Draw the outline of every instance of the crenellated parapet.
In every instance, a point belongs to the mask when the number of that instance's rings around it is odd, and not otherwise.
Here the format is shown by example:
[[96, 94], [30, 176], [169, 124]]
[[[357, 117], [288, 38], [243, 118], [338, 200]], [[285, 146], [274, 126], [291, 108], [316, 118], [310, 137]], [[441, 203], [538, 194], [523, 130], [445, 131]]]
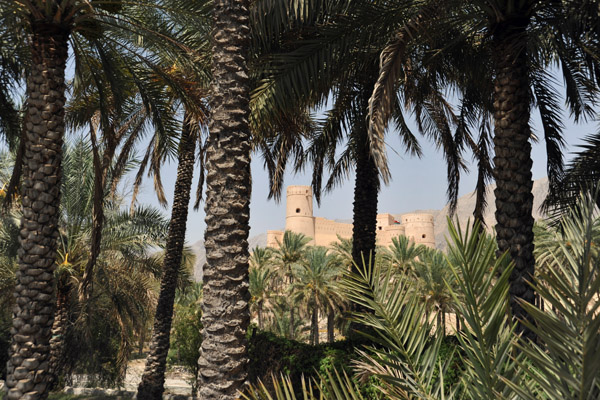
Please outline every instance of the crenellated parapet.
[[[353, 225], [313, 216], [313, 194], [310, 186], [293, 185], [286, 188], [286, 221], [285, 230], [303, 234], [312, 239], [309, 244], [327, 246], [339, 241], [339, 237], [344, 238], [351, 238]], [[377, 214], [377, 245], [389, 247], [393, 238], [404, 235], [408, 237], [412, 242], [430, 247], [435, 247], [434, 228], [434, 218], [432, 214], [419, 213], [403, 214], [399, 221], [390, 213]], [[283, 231], [269, 230], [267, 234], [267, 247], [277, 247], [283, 236]]]

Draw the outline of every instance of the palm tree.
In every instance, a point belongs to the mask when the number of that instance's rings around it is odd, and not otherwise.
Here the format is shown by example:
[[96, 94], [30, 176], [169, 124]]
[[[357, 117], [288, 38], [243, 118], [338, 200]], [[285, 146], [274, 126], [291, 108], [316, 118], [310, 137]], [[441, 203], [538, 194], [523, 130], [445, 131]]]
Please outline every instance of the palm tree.
[[[60, 213], [60, 230], [57, 268], [55, 272], [57, 284], [57, 310], [52, 329], [51, 353], [50, 364], [53, 377], [69, 373], [75, 368], [101, 368], [103, 362], [107, 365], [114, 361], [118, 367], [115, 378], [123, 371], [132, 333], [142, 327], [155, 300], [151, 289], [159, 273], [157, 257], [148, 254], [149, 246], [159, 246], [165, 238], [167, 224], [156, 210], [136, 207], [133, 213], [121, 211], [122, 199], [118, 194], [106, 205], [106, 222], [100, 254], [99, 268], [94, 272], [95, 295], [84, 300], [89, 304], [82, 304], [78, 295], [90, 254], [88, 248], [93, 229], [92, 213], [95, 173], [90, 146], [81, 140], [66, 148], [64, 155], [63, 195]], [[118, 345], [111, 354], [112, 349], [106, 349], [103, 361], [97, 360], [94, 331], [102, 322], [112, 329], [118, 327]], [[78, 191], [67, 190], [76, 186], [82, 189]], [[96, 311], [88, 314], [86, 309]], [[98, 375], [107, 374], [106, 370]]]
[[246, 331], [250, 318], [248, 304], [248, 261], [249, 205], [251, 188], [250, 173], [249, 87], [248, 70], [248, 47], [250, 39], [249, 12], [249, 0], [219, 0], [213, 2], [212, 59], [213, 74], [212, 95], [210, 101], [209, 146], [207, 150], [207, 173], [206, 222], [205, 243], [207, 262], [204, 267], [204, 289], [202, 310], [203, 338], [199, 359], [198, 394], [201, 399], [217, 398], [234, 399], [242, 389], [247, 375], [246, 367], [248, 362], [246, 340]]
[[[437, 44], [429, 42], [430, 49], [458, 72], [449, 72], [452, 79], [465, 96], [477, 85], [482, 93], [473, 105], [493, 114], [494, 124], [494, 169], [493, 176], [496, 181], [496, 231], [500, 252], [508, 251], [515, 262], [511, 284], [511, 306], [514, 317], [521, 320], [526, 317], [519, 301], [534, 302], [533, 289], [525, 283], [534, 275], [532, 219], [530, 122], [532, 104], [537, 106], [541, 117], [548, 154], [548, 173], [552, 182], [562, 174], [562, 149], [563, 145], [560, 101], [550, 83], [555, 80], [546, 70], [555, 63], [560, 64], [566, 85], [567, 102], [576, 120], [591, 114], [590, 102], [593, 98], [594, 84], [588, 79], [596, 75], [597, 61], [589, 60], [590, 47], [583, 44], [597, 40], [598, 32], [589, 21], [596, 20], [584, 3], [540, 2], [529, 0], [509, 0], [477, 1], [467, 8], [463, 2], [425, 2], [425, 9], [433, 5], [444, 6], [433, 13], [417, 13], [418, 20], [431, 19], [426, 36], [419, 35], [419, 40], [437, 36]], [[370, 101], [370, 132], [374, 143], [383, 143], [383, 132], [389, 118], [388, 106], [395, 98], [397, 81], [403, 71], [402, 54], [405, 50], [400, 41], [392, 40], [385, 52], [381, 53], [380, 77]], [[518, 329], [524, 329], [526, 337], [530, 332], [521, 323]], [[436, 56], [426, 59], [427, 63], [435, 63]], [[460, 32], [456, 38], [451, 32]], [[378, 164], [384, 164], [384, 160], [378, 160]], [[471, 146], [476, 152], [478, 146]]]
[[[354, 203], [353, 258], [357, 265], [375, 258], [377, 199], [380, 181], [387, 182], [390, 174], [385, 161], [384, 139], [371, 134], [366, 123], [370, 98], [378, 78], [377, 61], [380, 52], [387, 44], [379, 38], [388, 38], [390, 25], [402, 27], [404, 38], [404, 49], [415, 41], [415, 19], [422, 20], [420, 2], [402, 1], [381, 3], [348, 1], [319, 3], [299, 2], [281, 12], [272, 1], [258, 7], [262, 14], [257, 16], [256, 29], [268, 37], [278, 34], [285, 37], [286, 45], [277, 48], [275, 54], [265, 57], [263, 74], [259, 76], [262, 84], [253, 97], [267, 108], [281, 109], [320, 105], [330, 94], [334, 104], [318, 133], [313, 137], [305, 158], [296, 162], [296, 168], [302, 168], [308, 160], [314, 164], [313, 189], [318, 202], [322, 186], [323, 172], [326, 166], [331, 173], [325, 189], [330, 190], [348, 175], [353, 168], [356, 172]], [[449, 194], [452, 204], [456, 201], [459, 173], [463, 165], [460, 155], [462, 141], [470, 137], [460, 121], [455, 136], [465, 138], [454, 139], [451, 130], [455, 116], [441, 94], [444, 78], [431, 78], [427, 75], [444, 77], [439, 70], [434, 69], [430, 71], [427, 64], [414, 59], [423, 49], [403, 52], [399, 62], [406, 69], [402, 85], [406, 108], [415, 111], [420, 132], [431, 137], [444, 149], [444, 154], [448, 162]], [[390, 96], [389, 116], [393, 116], [408, 154], [420, 155], [420, 147], [406, 123], [400, 100]], [[348, 143], [338, 158], [336, 150], [339, 143]], [[266, 24], [273, 19], [278, 28], [272, 29]], [[413, 72], [421, 68], [428, 71], [421, 74]], [[357, 24], [364, 25], [360, 30], [355, 29]]]
[[269, 287], [271, 284], [273, 273], [270, 269], [266, 268], [260, 269], [251, 267], [249, 273], [249, 288], [251, 295], [251, 309], [255, 309], [258, 317], [258, 326], [260, 330], [264, 329], [264, 309], [265, 303], [269, 300], [270, 296]]
[[327, 312], [343, 301], [340, 289], [336, 282], [342, 271], [340, 267], [339, 259], [333, 253], [328, 253], [328, 249], [321, 246], [315, 246], [309, 248], [300, 264], [294, 268], [296, 270], [295, 275], [297, 278], [290, 287], [291, 297], [293, 301], [299, 303], [304, 302], [311, 317], [311, 342], [314, 346], [319, 344], [319, 333], [318, 320], [320, 311]]
[[[27, 396], [31, 398], [45, 398], [49, 378], [48, 371], [49, 343], [53, 317], [53, 273], [56, 254], [56, 239], [58, 235], [62, 141], [64, 129], [65, 75], [70, 21], [54, 22], [55, 4], [45, 7], [38, 3], [18, 2], [21, 7], [29, 7], [26, 20], [31, 22], [31, 32], [30, 45], [32, 65], [27, 81], [26, 97], [27, 101], [25, 124], [23, 175], [23, 211], [21, 243], [22, 247], [18, 257], [19, 271], [17, 278], [20, 284], [16, 288], [15, 294], [17, 298], [13, 323], [15, 329], [7, 371], [8, 399], [18, 399]], [[70, 16], [73, 4], [68, 4], [64, 11]], [[36, 286], [36, 290], [27, 290], [30, 283]], [[34, 353], [39, 357], [30, 358]]]
[[[281, 242], [278, 249], [275, 249], [275, 255], [276, 259], [279, 263], [279, 272], [282, 278], [287, 278], [288, 285], [292, 285], [294, 280], [294, 265], [298, 264], [302, 259], [307, 246], [311, 239], [303, 234], [290, 231], [285, 231]], [[289, 338], [294, 339], [295, 319], [293, 302], [288, 301], [290, 313], [290, 324], [289, 322], [290, 331]]]
[[253, 249], [250, 260], [249, 281], [249, 288], [251, 296], [251, 309], [255, 307], [258, 318], [258, 326], [260, 330], [264, 329], [264, 318], [263, 314], [265, 303], [270, 299], [270, 289], [273, 285], [273, 279], [275, 276], [271, 267], [271, 259], [273, 255], [270, 249], [257, 246]]
[[[17, 298], [16, 316], [13, 322], [15, 330], [8, 369], [7, 385], [9, 389], [8, 398], [46, 398], [50, 376], [48, 370], [49, 343], [53, 316], [53, 273], [57, 247], [63, 134], [65, 125], [65, 71], [70, 39], [76, 59], [85, 64], [85, 57], [78, 57], [87, 50], [101, 54], [101, 68], [87, 68], [98, 80], [104, 73], [114, 94], [119, 92], [118, 78], [124, 75], [115, 72], [110, 66], [122, 65], [109, 56], [122, 52], [129, 53], [129, 68], [124, 69], [130, 79], [137, 66], [152, 64], [153, 56], [132, 43], [129, 47], [119, 38], [118, 29], [135, 31], [152, 43], [155, 39], [143, 27], [133, 21], [140, 8], [150, 9], [156, 5], [151, 2], [140, 1], [135, 4], [112, 4], [74, 0], [58, 1], [18, 0], [1, 4], [2, 24], [12, 22], [30, 33], [28, 43], [31, 54], [31, 66], [27, 74], [26, 105], [23, 134], [21, 140], [23, 151], [22, 173], [23, 213], [21, 242], [22, 250], [19, 254], [20, 271], [15, 294]], [[28, 285], [32, 285], [38, 289], [29, 290]], [[146, 101], [151, 102], [152, 96], [146, 96]], [[17, 16], [9, 20], [7, 16]]]
[[581, 191], [592, 193], [597, 190], [600, 174], [600, 132], [585, 138], [583, 144], [579, 146], [580, 151], [576, 152], [574, 158], [568, 165], [563, 176], [559, 180], [552, 182], [548, 196], [544, 202], [543, 206], [546, 211], [550, 211], [554, 216], [559, 216], [567, 213], [576, 205]]
[[452, 295], [455, 279], [451, 269], [446, 261], [444, 254], [437, 250], [432, 249], [428, 249], [420, 254], [419, 260], [414, 263], [414, 270], [417, 280], [416, 289], [421, 300], [426, 306], [428, 310], [435, 310], [437, 317], [437, 328], [441, 330], [444, 337], [446, 330], [446, 314], [454, 309], [454, 299]]
[[406, 236], [403, 235], [392, 238], [392, 243], [383, 255], [383, 261], [389, 263], [391, 268], [393, 269], [396, 274], [410, 275], [414, 272], [413, 270], [415, 263], [422, 254], [426, 253], [427, 249], [423, 246], [410, 242]]
[[149, 354], [147, 358], [145, 370], [138, 388], [137, 398], [142, 399], [160, 399], [164, 390], [164, 383], [166, 367], [166, 360], [170, 342], [170, 334], [175, 294], [181, 262], [185, 236], [188, 210], [195, 158], [198, 129], [188, 114], [184, 122], [179, 148], [179, 156], [172, 211], [163, 269], [163, 275], [155, 317], [155, 321]]

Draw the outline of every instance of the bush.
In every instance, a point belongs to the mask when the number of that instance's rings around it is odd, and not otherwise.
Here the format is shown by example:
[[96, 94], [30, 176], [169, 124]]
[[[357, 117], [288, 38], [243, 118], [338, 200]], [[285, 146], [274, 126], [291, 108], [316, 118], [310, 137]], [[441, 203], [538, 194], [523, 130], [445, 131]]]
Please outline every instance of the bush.
[[202, 342], [201, 331], [202, 327], [201, 320], [201, 312], [200, 305], [202, 293], [201, 284], [196, 283], [177, 293], [174, 308], [174, 313], [172, 325], [170, 350], [168, 356], [167, 363], [170, 365], [180, 365], [186, 368], [192, 375], [192, 392], [195, 393], [196, 381], [198, 370], [199, 349]]
[[[252, 384], [256, 384], [260, 379], [269, 391], [273, 391], [272, 376], [278, 377], [282, 374], [289, 376], [297, 395], [301, 397], [301, 382], [302, 376], [306, 379], [319, 375], [324, 376], [335, 370], [341, 373], [345, 372], [350, 376], [352, 375], [351, 360], [355, 357], [354, 350], [360, 343], [348, 340], [326, 343], [315, 346], [279, 337], [270, 332], [259, 331], [255, 328], [250, 330], [249, 345], [248, 349], [250, 361], [248, 381]], [[371, 385], [375, 382], [371, 381], [361, 386], [365, 393], [375, 393], [376, 389]]]

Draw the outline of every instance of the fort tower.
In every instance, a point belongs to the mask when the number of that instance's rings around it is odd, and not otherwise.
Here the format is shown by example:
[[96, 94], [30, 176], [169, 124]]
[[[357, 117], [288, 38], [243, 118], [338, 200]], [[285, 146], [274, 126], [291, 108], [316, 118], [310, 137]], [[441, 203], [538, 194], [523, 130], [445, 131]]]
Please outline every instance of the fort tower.
[[315, 220], [313, 216], [313, 201], [312, 190], [310, 186], [297, 186], [287, 186], [286, 217], [286, 223], [285, 230], [289, 230], [297, 233], [301, 233], [312, 239], [310, 244], [314, 244], [315, 234]]
[[413, 213], [411, 214], [406, 214], [402, 215], [402, 223], [405, 227], [405, 234], [412, 243], [424, 245], [431, 248], [435, 248], [434, 225], [434, 217], [430, 214]]

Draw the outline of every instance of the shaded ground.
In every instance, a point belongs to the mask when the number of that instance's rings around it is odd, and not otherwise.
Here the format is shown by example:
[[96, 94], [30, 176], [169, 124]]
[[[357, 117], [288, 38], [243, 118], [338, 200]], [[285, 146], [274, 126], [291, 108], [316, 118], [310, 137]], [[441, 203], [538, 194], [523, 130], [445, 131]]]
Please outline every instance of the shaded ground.
[[[49, 400], [125, 400], [133, 399], [142, 376], [145, 364], [145, 359], [138, 359], [129, 362], [123, 387], [119, 389], [91, 388], [79, 387], [66, 387], [64, 393], [54, 393], [49, 396]], [[186, 396], [191, 396], [191, 383], [192, 376], [181, 368], [176, 367], [166, 373], [165, 390], [165, 394]], [[4, 382], [0, 381], [0, 400], [4, 398], [3, 386]]]

